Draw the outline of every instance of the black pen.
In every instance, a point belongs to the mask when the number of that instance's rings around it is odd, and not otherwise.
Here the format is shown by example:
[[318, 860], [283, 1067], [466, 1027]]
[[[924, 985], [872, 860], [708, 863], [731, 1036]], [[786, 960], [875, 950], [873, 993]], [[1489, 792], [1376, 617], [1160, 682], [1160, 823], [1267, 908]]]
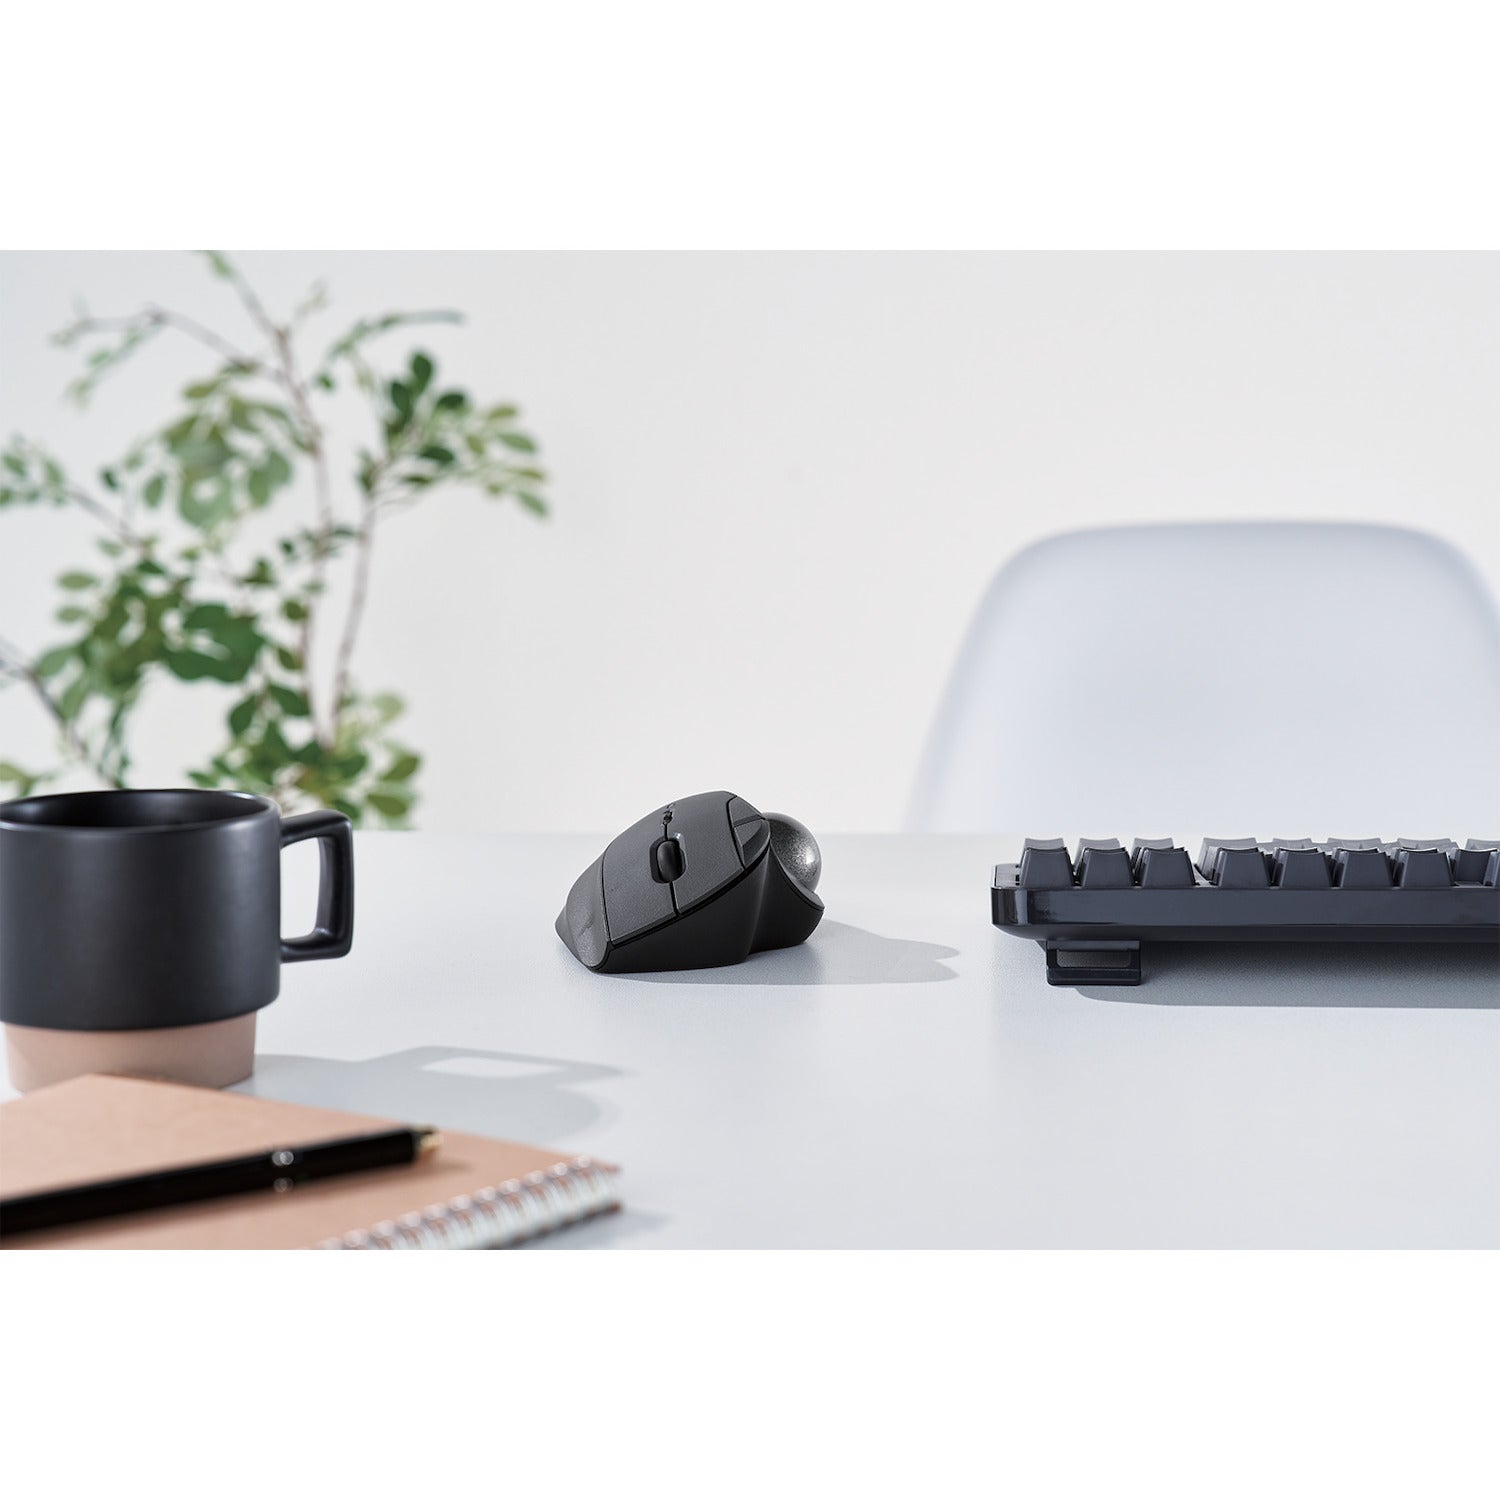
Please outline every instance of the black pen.
[[289, 1191], [301, 1183], [378, 1168], [412, 1163], [438, 1146], [441, 1135], [431, 1127], [404, 1126], [378, 1132], [280, 1148], [266, 1152], [0, 1199], [0, 1238], [117, 1215], [176, 1206], [242, 1193]]

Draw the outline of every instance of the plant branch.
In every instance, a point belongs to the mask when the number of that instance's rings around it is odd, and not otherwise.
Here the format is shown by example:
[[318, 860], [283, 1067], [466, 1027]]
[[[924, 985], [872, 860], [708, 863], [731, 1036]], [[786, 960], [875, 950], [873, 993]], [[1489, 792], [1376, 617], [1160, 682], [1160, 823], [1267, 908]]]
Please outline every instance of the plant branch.
[[284, 339], [284, 333], [269, 316], [259, 298], [238, 268], [222, 256], [211, 257], [217, 270], [228, 280], [252, 319], [266, 337], [274, 344]]
[[375, 530], [377, 519], [374, 506], [368, 504], [356, 537], [352, 592], [338, 649], [334, 681], [334, 711], [336, 718], [342, 711], [348, 688], [352, 655], [362, 621], [367, 599]]
[[69, 337], [105, 332], [173, 328], [217, 353], [236, 369], [244, 373], [263, 373], [263, 362], [246, 354], [221, 336], [189, 316], [154, 304], [148, 304], [140, 313], [119, 317], [84, 317], [75, 322], [66, 332]]
[[[275, 376], [290, 398], [313, 469], [315, 500], [321, 538], [312, 552], [312, 583], [300, 632], [303, 686], [309, 705], [315, 738], [326, 748], [332, 744], [339, 717], [341, 696], [337, 689], [326, 722], [320, 714], [314, 679], [312, 657], [318, 607], [322, 599], [327, 569], [327, 539], [334, 523], [326, 445], [323, 430], [312, 409], [309, 391], [299, 372], [289, 332], [281, 328], [271, 328], [279, 366]], [[247, 286], [242, 294], [254, 300]]]
[[144, 539], [137, 535], [129, 526], [122, 515], [118, 514], [77, 486], [69, 482], [62, 491], [68, 499], [108, 527], [119, 541], [138, 549], [145, 548]]
[[63, 738], [75, 757], [83, 762], [106, 784], [117, 789], [124, 784], [106, 770], [101, 761], [92, 754], [73, 723], [64, 715], [59, 705], [47, 689], [42, 679], [14, 646], [0, 638], [0, 664], [7, 673], [27, 683], [55, 721]]

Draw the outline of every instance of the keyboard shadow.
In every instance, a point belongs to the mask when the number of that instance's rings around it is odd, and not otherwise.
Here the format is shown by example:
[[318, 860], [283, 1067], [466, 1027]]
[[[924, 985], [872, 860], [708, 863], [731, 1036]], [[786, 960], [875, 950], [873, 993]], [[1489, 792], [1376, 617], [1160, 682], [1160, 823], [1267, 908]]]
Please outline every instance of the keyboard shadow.
[[640, 982], [700, 985], [797, 986], [929, 983], [955, 979], [957, 972], [942, 961], [957, 956], [959, 950], [935, 943], [884, 937], [853, 925], [825, 919], [806, 942], [789, 948], [753, 954], [741, 964], [717, 968], [617, 975], [612, 977]]
[[1500, 1009], [1500, 947], [1475, 944], [1147, 943], [1142, 944], [1143, 983], [1137, 987], [1081, 985], [1078, 993], [1097, 1000], [1154, 1005], [1327, 1008]]

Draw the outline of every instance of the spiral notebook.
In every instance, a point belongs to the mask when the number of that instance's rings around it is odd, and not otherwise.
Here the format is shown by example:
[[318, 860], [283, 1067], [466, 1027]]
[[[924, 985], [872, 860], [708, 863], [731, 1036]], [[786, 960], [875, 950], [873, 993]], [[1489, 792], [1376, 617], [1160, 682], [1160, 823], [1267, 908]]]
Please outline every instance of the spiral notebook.
[[[446, 1130], [437, 1151], [409, 1166], [379, 1169], [302, 1185], [290, 1192], [248, 1194], [5, 1238], [14, 1248], [363, 1249], [501, 1248], [618, 1207], [617, 1168], [588, 1158]], [[372, 1131], [395, 1123], [379, 1118], [145, 1079], [93, 1074], [48, 1087], [0, 1105], [0, 1196], [17, 1195]]]

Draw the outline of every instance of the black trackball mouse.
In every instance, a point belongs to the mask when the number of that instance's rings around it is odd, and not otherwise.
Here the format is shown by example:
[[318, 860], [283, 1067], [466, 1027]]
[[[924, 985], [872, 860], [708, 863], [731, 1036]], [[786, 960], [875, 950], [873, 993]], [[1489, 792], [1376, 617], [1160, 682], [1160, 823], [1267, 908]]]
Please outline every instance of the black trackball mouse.
[[661, 807], [622, 832], [575, 882], [555, 925], [562, 942], [589, 969], [610, 974], [717, 967], [740, 962], [753, 952], [796, 945], [809, 937], [823, 915], [823, 903], [814, 892], [821, 870], [821, 856], [811, 832], [796, 819], [764, 813], [728, 791], [692, 795]]

